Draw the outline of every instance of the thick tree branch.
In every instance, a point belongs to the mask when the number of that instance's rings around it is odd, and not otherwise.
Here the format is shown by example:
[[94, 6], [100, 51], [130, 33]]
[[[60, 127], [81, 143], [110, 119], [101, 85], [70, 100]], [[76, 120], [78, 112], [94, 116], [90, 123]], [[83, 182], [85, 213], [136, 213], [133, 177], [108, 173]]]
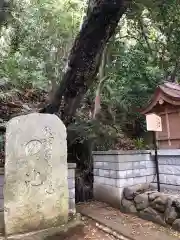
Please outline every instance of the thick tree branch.
[[141, 33], [146, 43], [150, 53], [151, 53], [152, 57], [153, 55], [153, 51], [149, 42], [149, 41], [148, 37], [145, 32], [143, 20], [140, 18], [138, 21], [139, 26], [141, 31]]
[[67, 125], [71, 118], [74, 114], [81, 100], [92, 82], [93, 82], [98, 71], [101, 57], [101, 55], [110, 37], [114, 34], [120, 18], [125, 12], [128, 6], [129, 0], [102, 0], [100, 1], [95, 1], [94, 6], [88, 13], [85, 19], [80, 32], [75, 41], [69, 56], [68, 67], [66, 72], [59, 87], [56, 92], [52, 101], [42, 112], [51, 113], [59, 112], [58, 111], [63, 99], [64, 103], [64, 108], [61, 114], [61, 118]]

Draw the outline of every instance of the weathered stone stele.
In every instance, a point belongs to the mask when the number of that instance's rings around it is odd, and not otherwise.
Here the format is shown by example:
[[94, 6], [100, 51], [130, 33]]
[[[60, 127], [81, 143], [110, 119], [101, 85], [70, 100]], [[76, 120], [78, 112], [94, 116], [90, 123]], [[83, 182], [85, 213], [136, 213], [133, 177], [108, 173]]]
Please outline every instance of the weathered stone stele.
[[63, 123], [56, 115], [34, 113], [17, 117], [16, 117], [8, 122], [6, 134], [6, 152], [5, 175], [4, 199], [5, 230], [7, 235], [11, 235], [43, 229], [58, 226], [67, 222], [68, 218], [68, 201], [67, 164], [67, 152], [66, 129]]

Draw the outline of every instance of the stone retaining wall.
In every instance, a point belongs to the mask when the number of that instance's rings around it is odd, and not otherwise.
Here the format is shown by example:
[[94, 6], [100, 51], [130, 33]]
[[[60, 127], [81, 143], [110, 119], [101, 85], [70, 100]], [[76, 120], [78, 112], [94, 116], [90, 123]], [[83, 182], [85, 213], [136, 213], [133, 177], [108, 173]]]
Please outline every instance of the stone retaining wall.
[[[119, 206], [123, 189], [125, 187], [143, 183], [151, 183], [157, 186], [157, 182], [155, 169], [154, 156], [154, 151], [144, 150], [146, 151], [101, 151], [93, 153], [94, 167], [94, 199], [102, 201], [109, 203], [114, 206]], [[172, 150], [158, 150], [158, 156], [160, 179], [161, 190], [168, 189], [180, 191], [180, 150], [176, 149]]]
[[153, 185], [147, 184], [139, 184], [141, 185], [137, 185], [130, 187], [128, 187], [124, 188], [124, 191], [122, 196], [121, 207], [121, 211], [125, 212], [126, 213], [133, 213], [146, 220], [149, 220], [162, 225], [164, 226], [169, 225], [171, 225], [173, 229], [180, 231], [180, 200], [179, 196], [167, 194], [155, 191], [152, 186]]

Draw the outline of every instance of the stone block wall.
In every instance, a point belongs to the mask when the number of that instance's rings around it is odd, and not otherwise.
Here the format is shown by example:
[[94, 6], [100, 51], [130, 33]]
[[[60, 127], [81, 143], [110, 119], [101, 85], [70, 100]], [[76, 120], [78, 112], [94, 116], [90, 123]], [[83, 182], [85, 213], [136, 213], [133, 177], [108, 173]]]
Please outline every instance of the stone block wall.
[[[101, 151], [93, 153], [94, 167], [94, 197], [98, 200], [107, 202], [113, 205], [119, 206], [122, 192], [123, 188], [125, 187], [143, 183], [151, 183], [157, 188], [157, 179], [155, 167], [154, 156], [154, 151], [144, 150], [146, 151]], [[180, 150], [176, 149], [172, 149], [168, 150], [158, 150], [158, 157], [160, 180], [161, 191], [170, 190], [171, 192], [175, 191], [180, 193]]]
[[122, 196], [123, 188], [129, 186], [153, 181], [155, 176], [155, 166], [150, 151], [109, 151], [105, 152], [100, 151], [100, 152], [93, 152], [94, 168], [94, 198], [97, 200], [106, 202], [116, 207], [120, 207], [120, 201]]
[[74, 163], [68, 163], [68, 180], [69, 196], [69, 212], [74, 214], [76, 213], [75, 200], [75, 174], [76, 164]]
[[[159, 166], [160, 180], [161, 188], [162, 192], [164, 189], [169, 189], [177, 191], [180, 191], [180, 150], [176, 149], [171, 149], [173, 150], [159, 150], [158, 153], [158, 160]], [[152, 158], [154, 157], [152, 151]]]

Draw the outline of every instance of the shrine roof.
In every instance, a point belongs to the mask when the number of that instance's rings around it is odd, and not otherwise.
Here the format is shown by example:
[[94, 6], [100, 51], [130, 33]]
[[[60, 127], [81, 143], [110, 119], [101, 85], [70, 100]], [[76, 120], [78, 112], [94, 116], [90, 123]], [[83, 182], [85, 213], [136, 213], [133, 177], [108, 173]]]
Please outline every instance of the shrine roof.
[[180, 85], [175, 83], [173, 83], [165, 82], [164, 84], [160, 85], [156, 88], [155, 92], [150, 101], [148, 105], [143, 109], [141, 111], [142, 114], [146, 114], [150, 112], [155, 106], [159, 104], [168, 103], [175, 106], [180, 106]]

